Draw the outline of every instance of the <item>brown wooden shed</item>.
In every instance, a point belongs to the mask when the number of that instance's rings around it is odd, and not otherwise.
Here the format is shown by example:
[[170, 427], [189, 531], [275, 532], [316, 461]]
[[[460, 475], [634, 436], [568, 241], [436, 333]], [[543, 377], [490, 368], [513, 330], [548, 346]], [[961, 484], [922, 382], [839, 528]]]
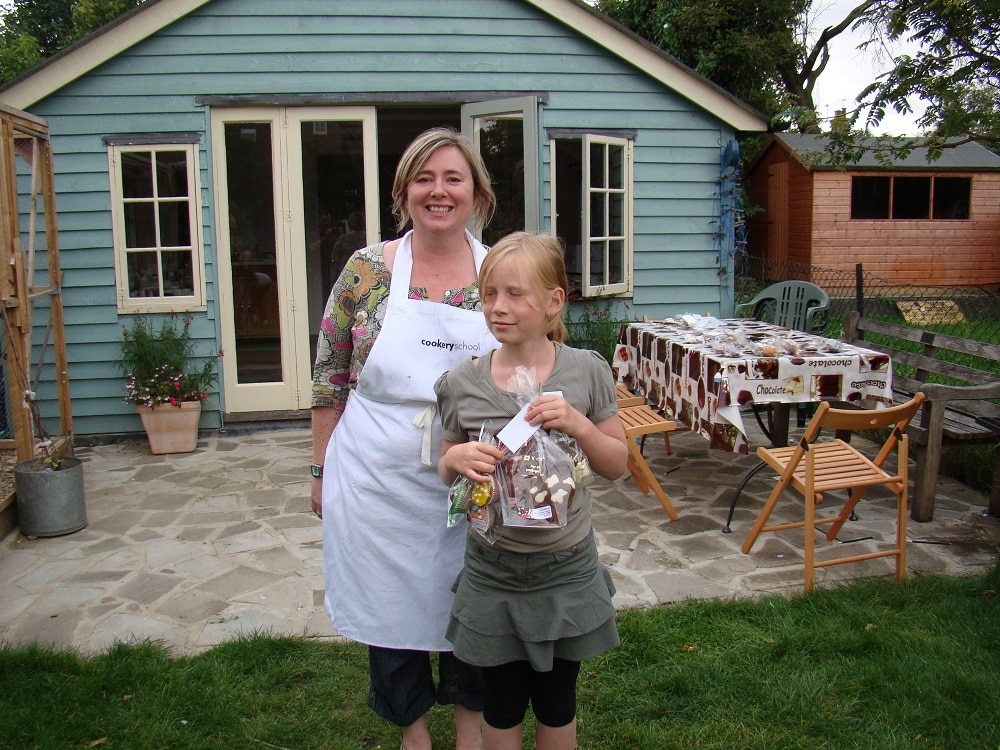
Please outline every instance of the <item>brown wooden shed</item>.
[[750, 202], [765, 209], [748, 221], [748, 251], [752, 256], [850, 271], [860, 262], [866, 271], [894, 282], [940, 286], [1000, 288], [1000, 157], [977, 143], [969, 143], [945, 150], [939, 160], [927, 162], [924, 149], [915, 149], [910, 156], [887, 169], [870, 154], [844, 169], [816, 163], [827, 142], [825, 135], [773, 134], [746, 172]]

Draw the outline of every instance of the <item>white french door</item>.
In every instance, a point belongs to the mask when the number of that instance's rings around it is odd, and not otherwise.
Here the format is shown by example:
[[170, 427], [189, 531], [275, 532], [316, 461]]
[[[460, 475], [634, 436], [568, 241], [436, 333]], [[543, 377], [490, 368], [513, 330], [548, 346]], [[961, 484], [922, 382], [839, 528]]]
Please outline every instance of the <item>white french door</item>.
[[212, 110], [212, 143], [216, 201], [217, 253], [220, 320], [224, 352], [221, 362], [223, 395], [226, 413], [299, 410], [309, 408], [316, 335], [329, 291], [340, 270], [338, 264], [349, 246], [376, 242], [379, 237], [378, 188], [375, 109], [368, 107], [256, 107]]
[[534, 232], [539, 229], [538, 130], [538, 99], [528, 96], [466, 104], [461, 107], [462, 132], [473, 140], [491, 176], [497, 197], [497, 209], [493, 219], [479, 238], [488, 245], [513, 231], [523, 230]]

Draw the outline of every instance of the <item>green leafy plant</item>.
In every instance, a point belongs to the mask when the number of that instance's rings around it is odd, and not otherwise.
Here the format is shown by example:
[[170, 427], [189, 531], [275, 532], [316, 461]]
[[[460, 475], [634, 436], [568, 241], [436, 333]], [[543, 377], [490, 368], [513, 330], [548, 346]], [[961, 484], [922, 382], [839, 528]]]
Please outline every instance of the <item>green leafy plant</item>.
[[616, 298], [599, 298], [576, 303], [566, 308], [564, 320], [568, 333], [567, 344], [576, 348], [591, 349], [598, 352], [611, 364], [622, 325], [630, 320], [628, 315], [629, 305], [625, 302]]
[[219, 355], [204, 357], [199, 365], [194, 365], [194, 343], [190, 333], [191, 318], [180, 319], [173, 315], [164, 318], [157, 330], [149, 320], [139, 316], [134, 317], [131, 328], [123, 328], [119, 366], [125, 375], [126, 387], [125, 403], [150, 407], [165, 404], [179, 406], [182, 402], [205, 401], [216, 378], [216, 361]]

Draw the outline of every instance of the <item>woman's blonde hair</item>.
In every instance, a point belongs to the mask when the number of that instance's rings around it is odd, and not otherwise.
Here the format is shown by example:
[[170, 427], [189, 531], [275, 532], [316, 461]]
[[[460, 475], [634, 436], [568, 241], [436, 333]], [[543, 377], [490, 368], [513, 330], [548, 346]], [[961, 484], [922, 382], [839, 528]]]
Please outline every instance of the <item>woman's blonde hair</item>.
[[[558, 288], [567, 294], [568, 284], [563, 249], [558, 241], [552, 236], [522, 232], [515, 232], [502, 238], [490, 249], [482, 263], [479, 274], [480, 294], [489, 285], [491, 277], [498, 266], [506, 260], [512, 260], [527, 278], [536, 283], [545, 294], [550, 294]], [[561, 315], [557, 313], [548, 323], [546, 334], [550, 340], [562, 343], [567, 339], [567, 330]]]
[[496, 198], [487, 169], [473, 142], [466, 136], [450, 128], [433, 128], [417, 136], [408, 146], [401, 157], [396, 169], [392, 190], [392, 211], [397, 220], [397, 230], [402, 231], [410, 220], [406, 204], [407, 188], [435, 151], [446, 146], [454, 146], [461, 151], [471, 170], [474, 188], [474, 216], [477, 229], [482, 229], [492, 218], [496, 204]]

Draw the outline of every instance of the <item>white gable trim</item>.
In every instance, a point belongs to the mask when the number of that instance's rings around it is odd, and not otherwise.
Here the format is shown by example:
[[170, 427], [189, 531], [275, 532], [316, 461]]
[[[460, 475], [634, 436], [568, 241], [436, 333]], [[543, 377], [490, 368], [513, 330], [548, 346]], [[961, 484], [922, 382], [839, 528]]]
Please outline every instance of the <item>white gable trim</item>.
[[[524, 0], [647, 74], [739, 131], [762, 132], [767, 130], [767, 122], [751, 108], [686, 68], [651, 45], [642, 42], [605, 21], [597, 12], [579, 0]], [[41, 100], [142, 40], [212, 0], [152, 0], [101, 32], [49, 60], [34, 72], [14, 83], [0, 93], [0, 102], [22, 110]]]
[[56, 55], [35, 72], [16, 82], [0, 93], [0, 102], [19, 109], [24, 109], [41, 100], [163, 28], [190, 13], [211, 0], [155, 0], [138, 8], [101, 32], [69, 48], [62, 54]]

